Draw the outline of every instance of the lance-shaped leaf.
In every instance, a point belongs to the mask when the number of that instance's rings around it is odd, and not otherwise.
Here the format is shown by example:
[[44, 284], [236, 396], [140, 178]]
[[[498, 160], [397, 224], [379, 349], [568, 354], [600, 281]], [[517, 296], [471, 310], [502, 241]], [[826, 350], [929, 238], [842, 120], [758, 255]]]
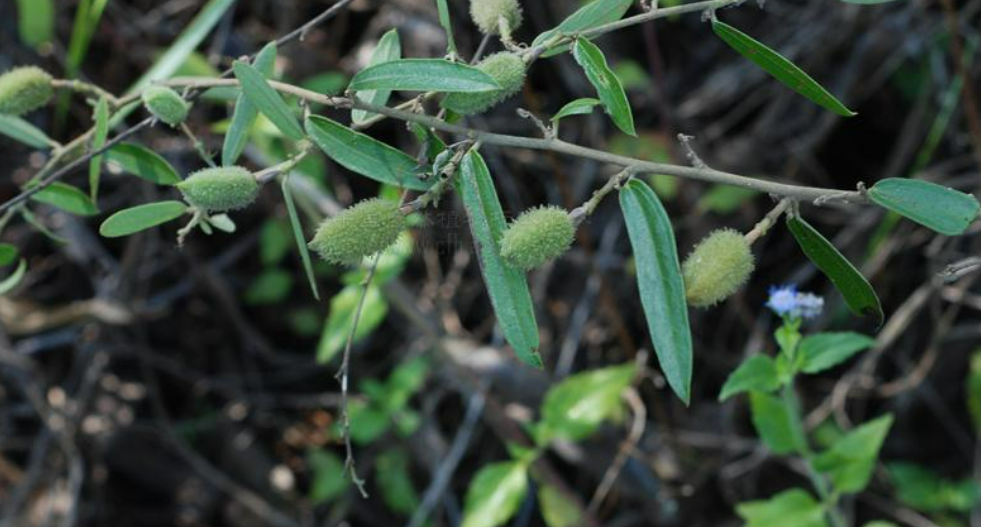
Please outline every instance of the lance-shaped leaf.
[[877, 182], [868, 192], [868, 197], [874, 202], [913, 221], [942, 234], [950, 236], [963, 234], [979, 214], [979, 202], [974, 196], [946, 187], [922, 180], [895, 178], [889, 178]]
[[98, 209], [86, 194], [80, 190], [72, 186], [60, 182], [56, 182], [51, 184], [32, 196], [31, 199], [35, 201], [45, 203], [70, 213], [82, 216], [90, 216], [99, 213]]
[[787, 225], [806, 256], [828, 277], [843, 296], [850, 310], [860, 316], [873, 315], [881, 325], [884, 315], [878, 297], [869, 283], [855, 267], [819, 232], [801, 218], [794, 216], [788, 216]]
[[438, 16], [440, 24], [443, 28], [446, 34], [447, 42], [447, 53], [455, 55], [457, 52], [451, 24], [450, 13], [447, 0], [437, 0]]
[[305, 136], [294, 114], [278, 92], [273, 89], [259, 71], [255, 67], [237, 60], [233, 65], [234, 74], [241, 84], [242, 92], [249, 101], [264, 115], [288, 138], [294, 140], [302, 140]]
[[[93, 151], [101, 149], [104, 145], [107, 139], [109, 124], [109, 116], [108, 103], [105, 97], [101, 97], [98, 102], [94, 113], [95, 119], [95, 124], [91, 148]], [[89, 170], [90, 197], [93, 203], [97, 200], [103, 159], [105, 154], [94, 156], [90, 161]]]
[[593, 98], [581, 98], [572, 101], [563, 106], [551, 119], [554, 124], [564, 117], [575, 115], [582, 115], [591, 113], [595, 106], [602, 104], [600, 100]]
[[756, 64], [772, 76], [796, 92], [822, 107], [839, 115], [847, 117], [856, 115], [829, 92], [806, 73], [790, 61], [768, 47], [736, 29], [718, 20], [713, 19], [712, 26], [714, 33], [735, 50], [748, 59]]
[[[241, 154], [248, 140], [249, 133], [258, 115], [259, 111], [243, 92], [238, 95], [236, 100], [233, 114], [229, 128], [224, 138], [222, 153], [222, 166], [228, 166], [233, 165]], [[269, 78], [273, 76], [275, 60], [277, 55], [277, 47], [275, 42], [270, 42], [259, 51], [254, 62], [255, 69], [265, 78]]]
[[638, 286], [645, 315], [659, 363], [671, 388], [686, 405], [689, 401], [692, 370], [692, 342], [684, 286], [673, 232], [669, 217], [652, 189], [642, 181], [633, 179], [620, 190], [620, 204], [625, 220], [636, 264]]
[[[369, 62], [369, 66], [399, 59], [401, 55], [401, 46], [397, 29], [392, 29], [382, 36], [373, 52]], [[355, 97], [360, 100], [376, 106], [384, 106], [390, 98], [391, 90], [382, 89], [380, 90], [366, 90], [356, 93]], [[363, 110], [353, 109], [351, 113], [352, 121], [356, 123], [360, 123], [375, 115]]]
[[[178, 37], [154, 63], [130, 88], [125, 94], [130, 95], [138, 92], [155, 81], [163, 80], [173, 75], [207, 36], [213, 27], [218, 23], [228, 10], [234, 4], [236, 0], [210, 0], [184, 29]], [[119, 112], [126, 116], [130, 113], [131, 109], [124, 109]]]
[[462, 198], [468, 217], [483, 277], [499, 324], [506, 339], [514, 349], [518, 358], [525, 363], [535, 367], [543, 367], [538, 351], [539, 343], [538, 329], [533, 306], [525, 275], [505, 263], [500, 255], [500, 240], [507, 227], [506, 220], [487, 166], [478, 152], [471, 151], [463, 157], [457, 188]]
[[[588, 29], [620, 20], [635, 0], [599, 0], [588, 3], [568, 17], [558, 26], [537, 36], [532, 43], [532, 48], [543, 44], [557, 34], [569, 35], [579, 33]], [[566, 51], [569, 46], [566, 44], [550, 49], [544, 53], [542, 57], [550, 57]]]
[[380, 63], [366, 68], [355, 75], [350, 84], [350, 89], [355, 91], [370, 90], [434, 91], [447, 93], [462, 92], [482, 92], [498, 90], [502, 87], [488, 74], [474, 67], [442, 59], [402, 59]]
[[632, 136], [636, 136], [631, 108], [625, 92], [618, 78], [608, 65], [605, 57], [600, 49], [588, 40], [584, 38], [578, 38], [575, 43], [573, 50], [574, 58], [584, 71], [587, 77], [596, 90], [599, 97], [607, 113], [621, 131]]
[[107, 238], [126, 236], [173, 220], [184, 214], [187, 209], [187, 205], [178, 201], [165, 201], [146, 204], [118, 211], [105, 220], [100, 227], [100, 234]]
[[289, 174], [282, 178], [281, 187], [295, 241], [300, 254], [305, 273], [307, 276], [312, 293], [315, 299], [319, 300], [319, 292], [317, 286], [312, 263], [303, 229], [295, 205], [289, 183]]
[[517, 511], [527, 493], [527, 465], [518, 461], [510, 461], [490, 464], [483, 467], [474, 478], [466, 494], [464, 514], [461, 527], [495, 527], [505, 524]]
[[306, 122], [307, 132], [315, 144], [337, 163], [354, 172], [380, 182], [415, 190], [426, 191], [433, 183], [420, 179], [418, 175], [421, 171], [416, 159], [401, 151], [361, 133], [352, 130], [330, 119], [320, 116], [310, 116]]
[[124, 171], [160, 185], [174, 185], [182, 180], [175, 170], [164, 158], [152, 151], [140, 145], [131, 143], [121, 143], [115, 145], [106, 152], [106, 159], [109, 164], [116, 166]]
[[45, 149], [51, 148], [55, 143], [42, 131], [29, 122], [19, 117], [5, 114], [0, 114], [0, 133], [26, 145], [34, 148]]

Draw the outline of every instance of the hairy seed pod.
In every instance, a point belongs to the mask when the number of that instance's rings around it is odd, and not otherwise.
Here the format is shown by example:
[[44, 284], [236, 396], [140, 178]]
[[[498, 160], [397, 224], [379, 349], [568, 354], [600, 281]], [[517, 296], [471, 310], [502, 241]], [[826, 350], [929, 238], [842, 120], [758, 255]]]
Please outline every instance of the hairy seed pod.
[[362, 201], [323, 222], [308, 245], [313, 250], [317, 252], [323, 260], [337, 264], [352, 265], [358, 263], [365, 257], [380, 252], [395, 243], [399, 235], [405, 228], [405, 217], [399, 210], [399, 203], [379, 198], [375, 198]]
[[520, 91], [524, 83], [527, 67], [523, 59], [514, 53], [506, 52], [501, 52], [486, 57], [476, 67], [490, 76], [500, 85], [502, 89], [484, 92], [460, 93], [450, 93], [442, 100], [442, 106], [461, 115], [471, 115], [481, 113], [505, 100]]
[[575, 227], [564, 209], [552, 206], [545, 206], [524, 211], [506, 230], [501, 240], [501, 255], [510, 266], [523, 270], [529, 270], [539, 266], [567, 251], [573, 241], [575, 234]]
[[246, 207], [254, 201], [259, 189], [258, 185], [252, 173], [240, 166], [229, 166], [225, 167], [208, 168], [197, 171], [181, 182], [176, 185], [188, 203], [201, 210], [208, 212], [221, 212], [239, 209]]
[[732, 229], [721, 229], [712, 232], [697, 245], [682, 265], [682, 269], [686, 292], [687, 302], [693, 307], [707, 307], [718, 303], [730, 296], [747, 281], [756, 266], [749, 244], [741, 233]]
[[500, 33], [500, 21], [502, 17], [507, 25], [506, 32], [515, 31], [522, 23], [522, 10], [517, 0], [471, 0], [470, 7], [471, 18], [480, 31], [486, 35], [495, 35]]
[[0, 75], [0, 114], [7, 114], [20, 116], [43, 106], [53, 97], [52, 77], [46, 71], [34, 66], [27, 66], [12, 69]]
[[153, 115], [171, 126], [177, 126], [185, 120], [189, 110], [189, 104], [175, 91], [169, 87], [157, 85], [153, 85], [146, 88], [142, 94], [142, 100], [147, 110]]

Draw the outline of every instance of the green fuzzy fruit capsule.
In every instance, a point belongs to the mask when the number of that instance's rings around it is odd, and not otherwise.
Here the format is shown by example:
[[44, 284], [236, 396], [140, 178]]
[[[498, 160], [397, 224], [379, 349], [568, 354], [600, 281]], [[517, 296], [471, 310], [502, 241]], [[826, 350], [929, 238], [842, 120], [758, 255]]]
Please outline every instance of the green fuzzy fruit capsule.
[[154, 85], [146, 88], [142, 94], [142, 98], [144, 105], [149, 112], [162, 121], [172, 126], [177, 126], [185, 120], [189, 110], [189, 104], [175, 91], [165, 86]]
[[500, 21], [502, 16], [507, 26], [506, 32], [515, 31], [522, 23], [522, 10], [517, 0], [471, 0], [470, 9], [471, 18], [484, 35], [495, 35], [500, 33]]
[[487, 57], [478, 64], [477, 68], [491, 76], [501, 87], [501, 89], [484, 92], [462, 93], [450, 93], [442, 100], [442, 106], [461, 115], [471, 115], [481, 113], [519, 92], [524, 83], [526, 72], [526, 64], [518, 55], [508, 52], [500, 52]]
[[19, 116], [41, 107], [48, 103], [53, 95], [52, 77], [42, 69], [32, 66], [15, 68], [0, 75], [0, 114], [7, 114]]
[[697, 245], [682, 265], [683, 276], [686, 289], [687, 302], [693, 307], [706, 307], [716, 304], [730, 296], [747, 281], [756, 266], [749, 244], [741, 233], [732, 229], [721, 229], [712, 232]]
[[325, 261], [337, 264], [351, 265], [359, 263], [364, 257], [380, 252], [395, 243], [399, 235], [405, 229], [405, 217], [399, 210], [399, 204], [389, 200], [375, 198], [362, 201], [322, 223], [308, 246], [319, 254]]
[[208, 212], [221, 212], [244, 208], [254, 201], [259, 189], [258, 185], [252, 173], [240, 166], [229, 166], [203, 169], [194, 173], [185, 180], [176, 185], [188, 203], [201, 210]]
[[552, 206], [546, 206], [525, 211], [506, 230], [501, 240], [501, 255], [510, 266], [523, 270], [529, 270], [539, 266], [567, 251], [574, 239], [575, 227], [564, 209]]

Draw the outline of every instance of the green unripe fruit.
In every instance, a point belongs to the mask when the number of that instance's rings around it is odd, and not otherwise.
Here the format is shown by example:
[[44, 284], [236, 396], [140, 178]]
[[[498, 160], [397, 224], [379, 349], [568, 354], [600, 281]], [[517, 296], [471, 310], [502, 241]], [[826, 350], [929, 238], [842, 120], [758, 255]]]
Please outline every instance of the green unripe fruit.
[[208, 212], [221, 212], [243, 208], [249, 205], [255, 200], [259, 187], [252, 173], [240, 166], [229, 166], [203, 169], [194, 173], [185, 180], [176, 185], [188, 203], [201, 210]]
[[48, 103], [53, 95], [52, 77], [42, 69], [32, 66], [15, 68], [0, 75], [0, 114], [7, 114], [19, 116], [41, 107]]
[[510, 266], [523, 270], [529, 270], [539, 266], [567, 251], [574, 239], [576, 227], [564, 209], [552, 206], [546, 206], [525, 211], [506, 230], [501, 240], [501, 255]]
[[688, 304], [695, 307], [708, 307], [726, 299], [745, 283], [755, 268], [755, 262], [749, 244], [741, 233], [732, 229], [721, 229], [712, 232], [697, 245], [682, 265], [682, 269]]
[[177, 126], [185, 120], [189, 110], [189, 104], [175, 91], [165, 86], [154, 85], [146, 88], [142, 94], [142, 100], [147, 110], [153, 115], [162, 121], [172, 126]]
[[471, 0], [470, 9], [471, 18], [484, 35], [495, 35], [500, 33], [500, 18], [504, 17], [508, 32], [516, 30], [522, 23], [522, 10], [517, 0]]
[[349, 265], [356, 264], [366, 257], [382, 251], [395, 243], [399, 235], [405, 228], [405, 216], [400, 212], [398, 203], [380, 198], [375, 198], [362, 201], [337, 215], [324, 221], [318, 229], [313, 239], [308, 246], [319, 254], [321, 258], [328, 262]]
[[462, 93], [450, 93], [442, 100], [442, 106], [461, 115], [471, 115], [481, 113], [519, 92], [524, 83], [527, 68], [523, 59], [514, 53], [506, 52], [501, 52], [486, 57], [476, 67], [490, 76], [501, 86], [501, 89], [484, 92]]

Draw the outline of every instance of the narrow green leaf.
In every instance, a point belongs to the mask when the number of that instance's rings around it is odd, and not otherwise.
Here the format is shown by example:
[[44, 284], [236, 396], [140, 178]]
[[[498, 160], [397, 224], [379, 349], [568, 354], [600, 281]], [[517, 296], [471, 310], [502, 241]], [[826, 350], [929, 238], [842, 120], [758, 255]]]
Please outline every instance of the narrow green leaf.
[[581, 98], [572, 101], [563, 106], [551, 119], [552, 123], [557, 123], [562, 118], [574, 115], [582, 115], [591, 113], [595, 106], [602, 104], [602, 103], [599, 99], [591, 98]]
[[[386, 62], [397, 60], [401, 58], [401, 46], [397, 29], [393, 28], [383, 35], [379, 41], [369, 61], [369, 66], [380, 64]], [[384, 89], [380, 90], [366, 90], [356, 93], [355, 97], [362, 101], [378, 106], [384, 106], [388, 101], [391, 95], [391, 90]], [[353, 123], [360, 123], [375, 115], [363, 110], [353, 109], [351, 113]]]
[[[359, 285], [348, 285], [330, 300], [330, 310], [316, 353], [317, 362], [323, 364], [330, 362], [345, 345], [349, 336], [363, 288]], [[384, 320], [388, 311], [388, 305], [377, 285], [372, 284], [367, 287], [363, 306], [354, 337], [355, 343], [371, 334]]]
[[497, 527], [507, 522], [517, 511], [527, 493], [527, 465], [516, 461], [494, 463], [484, 466], [477, 474], [471, 483], [466, 495], [464, 513], [461, 527]]
[[846, 361], [855, 354], [874, 345], [876, 341], [872, 338], [855, 332], [826, 332], [805, 337], [800, 343], [798, 351], [803, 358], [803, 364], [800, 371], [811, 374], [826, 370]]
[[98, 214], [98, 210], [94, 204], [85, 193], [75, 187], [62, 183], [56, 182], [51, 184], [32, 196], [31, 199], [35, 201], [48, 204], [67, 212], [81, 216], [89, 216]]
[[230, 7], [234, 4], [236, 0], [210, 0], [199, 12], [191, 22], [178, 37], [142, 76], [127, 90], [126, 94], [131, 95], [137, 93], [154, 81], [161, 81], [170, 77], [187, 59], [194, 50], [206, 37]]
[[[594, 0], [581, 8], [567, 18], [555, 28], [542, 33], [533, 40], [532, 48], [543, 44], [557, 34], [568, 35], [576, 34], [588, 29], [620, 20], [630, 7], [634, 0]], [[544, 53], [542, 57], [550, 57], [568, 50], [568, 43], [550, 49]]]
[[[108, 136], [109, 122], [109, 116], [108, 103], [105, 97], [101, 97], [97, 103], [94, 115], [95, 124], [91, 148], [93, 151], [101, 149], [104, 145]], [[105, 155], [98, 155], [91, 159], [89, 165], [89, 175], [90, 197], [94, 204], [97, 200], [103, 159]]]
[[608, 65], [605, 57], [600, 49], [588, 40], [584, 38], [577, 38], [573, 50], [573, 55], [577, 63], [581, 66], [590, 82], [596, 90], [606, 112], [620, 130], [629, 135], [636, 136], [631, 108], [625, 92], [618, 78]]
[[572, 376], [549, 389], [541, 406], [543, 435], [540, 439], [562, 438], [574, 441], [582, 440], [595, 432], [602, 422], [617, 414], [621, 406], [621, 394], [631, 383], [636, 373], [636, 368], [632, 363], [620, 366], [608, 367], [589, 371]]
[[660, 366], [671, 388], [687, 406], [690, 399], [690, 387], [692, 372], [692, 344], [685, 293], [670, 219], [656, 195], [646, 183], [635, 179], [628, 182], [620, 191], [620, 204], [626, 224], [636, 264], [638, 287], [649, 330]]
[[18, 256], [19, 252], [15, 245], [4, 243], [0, 243], [0, 266], [5, 266], [14, 262]]
[[543, 519], [548, 527], [576, 527], [580, 525], [582, 520], [581, 510], [577, 510], [576, 504], [572, 503], [567, 496], [555, 487], [546, 483], [539, 486], [538, 491], [538, 498], [540, 510]]
[[446, 0], [436, 0], [440, 25], [442, 26], [446, 34], [447, 42], [447, 53], [453, 55], [457, 54], [457, 50], [454, 39], [451, 22], [449, 8]]
[[771, 357], [763, 355], [754, 355], [745, 360], [728, 378], [724, 384], [719, 396], [719, 401], [724, 401], [730, 397], [737, 394], [750, 391], [757, 391], [768, 393], [777, 389], [780, 385], [780, 379], [775, 362]]
[[836, 491], [843, 493], [855, 493], [864, 490], [871, 478], [879, 452], [893, 421], [892, 415], [887, 414], [856, 428], [835, 442], [830, 449], [817, 456], [814, 461], [815, 468], [828, 474]]
[[402, 448], [390, 448], [379, 454], [376, 459], [375, 476], [382, 498], [389, 510], [408, 518], [419, 507], [419, 498], [409, 474], [410, 458]]
[[416, 159], [401, 151], [361, 133], [352, 130], [330, 119], [320, 116], [310, 116], [305, 123], [307, 132], [315, 144], [337, 163], [354, 172], [380, 182], [410, 189], [424, 191], [432, 185], [432, 181], [424, 181], [417, 176], [420, 170]]
[[20, 213], [22, 219], [45, 237], [58, 244], [66, 244], [67, 240], [53, 232], [38, 219], [30, 209], [26, 208], [21, 208]]
[[316, 300], [320, 298], [312, 263], [302, 225], [298, 216], [289, 183], [289, 174], [281, 180], [281, 188], [288, 213], [296, 244], [301, 257], [302, 263], [313, 295]]
[[357, 73], [351, 81], [350, 89], [355, 91], [370, 90], [434, 91], [448, 93], [488, 92], [501, 89], [500, 85], [488, 74], [471, 66], [442, 59], [401, 59], [381, 63], [370, 66]]
[[236, 77], [241, 83], [242, 91], [246, 98], [282, 132], [288, 138], [297, 141], [302, 140], [305, 136], [294, 114], [278, 92], [273, 89], [262, 75], [254, 66], [236, 60], [233, 64], [233, 70]]
[[12, 115], [0, 114], [0, 133], [33, 148], [48, 149], [52, 147], [54, 143], [45, 133], [24, 119]]
[[736, 509], [738, 515], [746, 521], [743, 527], [828, 527], [824, 517], [824, 507], [806, 491], [799, 489], [791, 489], [782, 492], [767, 500], [747, 502], [739, 504]]
[[478, 152], [472, 150], [463, 157], [460, 176], [457, 181], [457, 191], [461, 195], [468, 217], [481, 270], [496, 317], [504, 335], [521, 361], [531, 366], [541, 368], [543, 363], [538, 353], [539, 341], [538, 328], [525, 274], [507, 265], [500, 256], [500, 240], [507, 227], [506, 220], [487, 166]]
[[53, 0], [18, 0], [18, 25], [20, 40], [28, 46], [35, 47], [52, 39], [54, 30], [55, 16], [55, 8]]
[[187, 205], [179, 201], [165, 201], [141, 205], [116, 212], [102, 223], [99, 231], [101, 235], [108, 238], [126, 236], [173, 220], [184, 214], [187, 209]]
[[850, 310], [860, 316], [874, 316], [879, 324], [883, 322], [884, 316], [878, 297], [869, 283], [853, 265], [822, 235], [803, 219], [795, 216], [788, 216], [787, 225], [806, 256], [828, 277], [843, 296]]
[[750, 407], [754, 426], [766, 446], [775, 454], [786, 454], [804, 451], [805, 441], [800, 428], [800, 423], [796, 421], [793, 413], [784, 400], [778, 397], [757, 391], [750, 391]]
[[132, 143], [120, 143], [115, 145], [106, 152], [106, 161], [126, 172], [160, 185], [174, 185], [182, 180], [175, 170], [164, 158], [152, 151], [140, 145]]
[[896, 178], [887, 178], [876, 183], [868, 192], [868, 197], [874, 202], [936, 232], [950, 236], [963, 234], [970, 225], [978, 216], [981, 206], [974, 196], [956, 190], [923, 180]]
[[[253, 103], [243, 93], [239, 93], [236, 99], [233, 115], [228, 129], [225, 135], [222, 150], [222, 166], [233, 166], [241, 154], [248, 140], [249, 134], [256, 119], [259, 111]], [[277, 54], [277, 47], [275, 42], [270, 42], [259, 51], [254, 62], [255, 69], [265, 78], [272, 78], [274, 71], [274, 67]]]
[[0, 282], [0, 297], [8, 293], [18, 285], [22, 279], [26, 271], [26, 261], [22, 258], [14, 272]]
[[714, 33], [727, 44], [746, 58], [753, 62], [779, 81], [801, 95], [822, 107], [839, 115], [847, 117], [858, 115], [846, 107], [829, 92], [806, 73], [790, 61], [768, 47], [736, 29], [718, 20], [713, 18], [712, 25]]

